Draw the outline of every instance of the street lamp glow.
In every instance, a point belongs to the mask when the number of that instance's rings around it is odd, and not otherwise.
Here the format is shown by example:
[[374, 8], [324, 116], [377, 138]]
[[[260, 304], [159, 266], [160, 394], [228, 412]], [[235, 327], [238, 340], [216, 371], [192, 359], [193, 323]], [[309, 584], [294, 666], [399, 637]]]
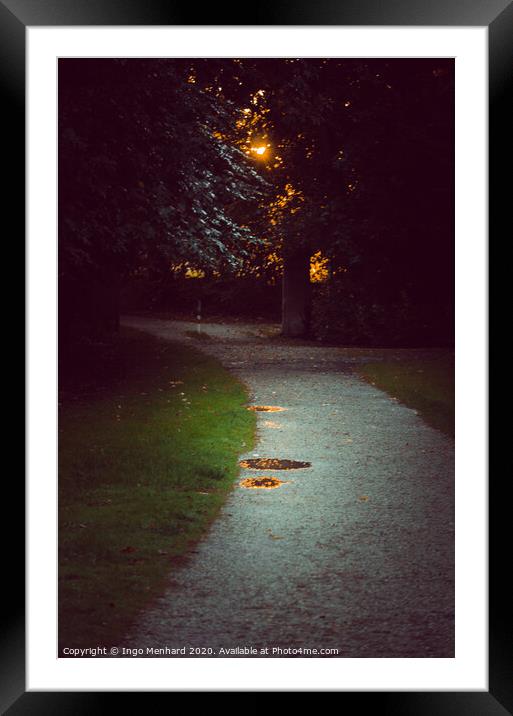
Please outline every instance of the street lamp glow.
[[267, 147], [265, 146], [260, 146], [258, 147], [251, 147], [252, 151], [261, 156], [267, 151]]

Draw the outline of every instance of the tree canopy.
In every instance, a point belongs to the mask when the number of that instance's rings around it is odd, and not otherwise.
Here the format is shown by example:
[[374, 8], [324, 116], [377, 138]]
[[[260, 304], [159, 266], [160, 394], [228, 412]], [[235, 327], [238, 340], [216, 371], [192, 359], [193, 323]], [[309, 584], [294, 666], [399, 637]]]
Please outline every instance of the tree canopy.
[[61, 60], [60, 75], [59, 152], [60, 220], [60, 269], [65, 274], [109, 268], [120, 270], [167, 261], [186, 261], [204, 266], [236, 265], [258, 238], [250, 228], [257, 218], [266, 183], [239, 148], [216, 140], [213, 133], [231, 123], [232, 109], [193, 83], [188, 62], [157, 60], [95, 60]]
[[60, 273], [65, 277], [147, 270], [168, 271], [170, 265], [217, 271], [217, 275], [242, 274], [280, 277], [285, 257], [301, 252], [328, 261], [331, 276], [347, 298], [384, 311], [403, 305], [427, 306], [427, 311], [450, 310], [453, 290], [453, 61], [440, 59], [245, 59], [119, 60], [60, 60], [59, 82]]

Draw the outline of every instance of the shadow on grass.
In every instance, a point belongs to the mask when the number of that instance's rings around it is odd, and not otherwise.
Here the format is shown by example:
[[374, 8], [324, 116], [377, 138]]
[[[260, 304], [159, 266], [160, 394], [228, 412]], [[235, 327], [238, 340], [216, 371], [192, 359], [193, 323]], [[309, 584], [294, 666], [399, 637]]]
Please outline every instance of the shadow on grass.
[[207, 531], [238, 476], [238, 455], [253, 446], [256, 416], [245, 409], [248, 397], [243, 386], [216, 361], [189, 347], [163, 341], [126, 329], [120, 335], [102, 343], [85, 343], [61, 356], [59, 418], [59, 647], [115, 646], [143, 608], [162, 592], [172, 568]]
[[438, 351], [435, 355], [413, 358], [409, 356], [402, 360], [397, 358], [391, 361], [385, 358], [379, 362], [374, 363], [370, 362], [361, 366], [358, 371], [368, 382], [385, 391], [409, 407], [418, 410], [425, 422], [453, 438], [455, 433], [454, 365], [454, 353]]

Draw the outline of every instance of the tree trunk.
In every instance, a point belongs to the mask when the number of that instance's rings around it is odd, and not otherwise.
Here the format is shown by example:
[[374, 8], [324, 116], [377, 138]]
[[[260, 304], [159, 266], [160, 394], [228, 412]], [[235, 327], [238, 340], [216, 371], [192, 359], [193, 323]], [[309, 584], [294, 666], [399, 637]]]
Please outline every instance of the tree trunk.
[[308, 335], [310, 324], [310, 252], [303, 250], [284, 257], [284, 267], [282, 287], [282, 336], [300, 337]]

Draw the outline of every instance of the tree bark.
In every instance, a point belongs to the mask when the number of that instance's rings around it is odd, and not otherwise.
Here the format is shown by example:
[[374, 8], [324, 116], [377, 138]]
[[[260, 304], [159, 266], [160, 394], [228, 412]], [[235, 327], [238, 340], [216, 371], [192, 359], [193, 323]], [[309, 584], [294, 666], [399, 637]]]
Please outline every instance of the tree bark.
[[301, 250], [289, 255], [285, 256], [282, 289], [282, 335], [292, 337], [302, 337], [308, 335], [310, 326], [310, 251]]

